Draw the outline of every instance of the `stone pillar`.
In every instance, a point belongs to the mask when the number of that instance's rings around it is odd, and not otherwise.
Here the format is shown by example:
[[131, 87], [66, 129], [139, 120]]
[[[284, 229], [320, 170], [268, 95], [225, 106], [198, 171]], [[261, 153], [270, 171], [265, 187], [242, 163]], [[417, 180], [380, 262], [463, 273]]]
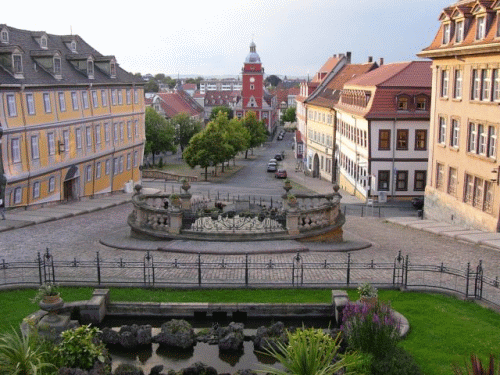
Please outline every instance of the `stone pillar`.
[[182, 212], [181, 212], [177, 210], [175, 211], [170, 211], [169, 214], [170, 221], [169, 219], [170, 224], [168, 230], [169, 233], [174, 234], [179, 234], [182, 226]]
[[342, 312], [345, 306], [348, 304], [349, 300], [348, 296], [346, 291], [340, 290], [332, 290], [332, 307], [334, 311], [337, 324], [341, 323], [342, 316]]
[[181, 201], [182, 201], [181, 205], [181, 209], [184, 210], [191, 210], [191, 199], [192, 195], [189, 193], [182, 193], [184, 194], [180, 194]]
[[295, 210], [289, 210], [288, 212], [287, 210], [286, 221], [286, 225], [289, 235], [297, 235], [300, 233], [298, 224], [300, 213]]

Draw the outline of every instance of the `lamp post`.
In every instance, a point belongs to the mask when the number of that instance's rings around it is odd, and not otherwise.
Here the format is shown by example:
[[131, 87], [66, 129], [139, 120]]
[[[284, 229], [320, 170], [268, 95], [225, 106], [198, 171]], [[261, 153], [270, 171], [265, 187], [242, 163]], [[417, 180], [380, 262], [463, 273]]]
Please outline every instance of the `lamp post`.
[[2, 140], [4, 132], [4, 130], [0, 122], [0, 199], [2, 199], [5, 206], [5, 190], [7, 181], [3, 164]]

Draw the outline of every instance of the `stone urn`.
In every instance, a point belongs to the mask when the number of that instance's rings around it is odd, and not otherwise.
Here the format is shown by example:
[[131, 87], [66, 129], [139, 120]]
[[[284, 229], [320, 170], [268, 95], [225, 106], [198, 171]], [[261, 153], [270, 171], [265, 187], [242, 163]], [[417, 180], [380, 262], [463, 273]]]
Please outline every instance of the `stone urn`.
[[39, 307], [43, 310], [48, 312], [48, 321], [57, 321], [58, 319], [57, 312], [64, 306], [64, 302], [59, 293], [56, 295], [45, 295], [39, 303]]
[[298, 204], [297, 198], [292, 194], [288, 194], [287, 197], [287, 203], [290, 208], [296, 208]]
[[183, 179], [182, 182], [182, 184], [181, 188], [185, 191], [183, 192], [187, 193], [191, 186], [188, 180], [187, 179]]
[[283, 187], [287, 194], [288, 194], [288, 193], [292, 188], [291, 181], [287, 179], [286, 181], [285, 179], [284, 185]]
[[169, 197], [170, 203], [172, 204], [173, 208], [178, 209], [181, 207], [182, 202], [180, 196], [176, 194], [171, 194]]

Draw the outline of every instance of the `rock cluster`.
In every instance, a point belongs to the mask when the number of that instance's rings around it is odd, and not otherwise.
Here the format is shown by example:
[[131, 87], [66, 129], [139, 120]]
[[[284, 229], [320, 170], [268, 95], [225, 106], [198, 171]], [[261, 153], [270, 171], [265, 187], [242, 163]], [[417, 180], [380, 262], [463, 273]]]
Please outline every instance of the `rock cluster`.
[[101, 334], [101, 339], [105, 344], [118, 345], [128, 349], [143, 345], [149, 345], [152, 341], [152, 329], [151, 325], [143, 325], [139, 326], [135, 324], [130, 326], [126, 325], [122, 326], [118, 332], [110, 328], [103, 328]]
[[196, 340], [194, 331], [190, 323], [184, 320], [173, 319], [163, 324], [162, 324], [160, 333], [152, 338], [152, 342], [157, 343], [168, 346], [177, 347], [184, 349], [190, 348], [195, 344]]
[[287, 343], [288, 339], [285, 327], [282, 322], [277, 322], [269, 327], [262, 326], [258, 328], [255, 336], [253, 340], [255, 350], [265, 350], [270, 348], [277, 349], [276, 343], [279, 342]]

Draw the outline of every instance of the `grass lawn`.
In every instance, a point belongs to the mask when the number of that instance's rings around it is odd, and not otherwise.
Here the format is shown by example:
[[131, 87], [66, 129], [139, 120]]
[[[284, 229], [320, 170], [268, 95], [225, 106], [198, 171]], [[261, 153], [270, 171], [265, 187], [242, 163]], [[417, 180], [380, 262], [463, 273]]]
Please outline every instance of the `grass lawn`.
[[[491, 352], [497, 356], [500, 352], [500, 315], [471, 302], [462, 301], [450, 296], [386, 290], [379, 290], [379, 300], [391, 301], [393, 308], [406, 316], [410, 323], [411, 328], [410, 335], [400, 344], [412, 354], [426, 375], [452, 374], [451, 364], [455, 362], [462, 364], [468, 359], [471, 353], [477, 353], [484, 362]], [[111, 288], [111, 301], [178, 302], [247, 302], [276, 303], [330, 303], [331, 295], [330, 289], [285, 289], [273, 290], [255, 289], [217, 290], [127, 289]], [[37, 309], [29, 300], [37, 293], [33, 290], [0, 291], [0, 314], [3, 318], [0, 322], [0, 331], [4, 331], [12, 326], [17, 326], [22, 319]], [[92, 288], [61, 288], [61, 295], [67, 302], [87, 299], [91, 296]], [[353, 301], [357, 298], [357, 292], [351, 289], [348, 294]]]

